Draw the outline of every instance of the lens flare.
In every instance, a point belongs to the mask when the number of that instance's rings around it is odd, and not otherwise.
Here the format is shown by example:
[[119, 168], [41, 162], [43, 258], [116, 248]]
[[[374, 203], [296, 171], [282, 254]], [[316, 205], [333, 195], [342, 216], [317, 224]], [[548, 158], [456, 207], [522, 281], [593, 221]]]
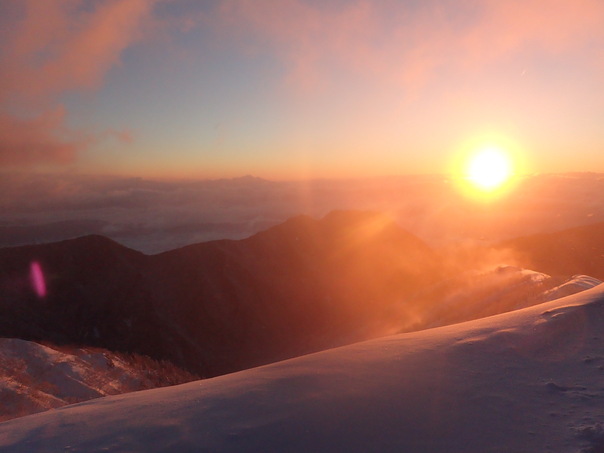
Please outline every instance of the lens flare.
[[32, 261], [30, 265], [30, 278], [32, 286], [35, 292], [40, 298], [44, 298], [47, 293], [47, 289], [43, 271], [39, 262], [37, 261]]

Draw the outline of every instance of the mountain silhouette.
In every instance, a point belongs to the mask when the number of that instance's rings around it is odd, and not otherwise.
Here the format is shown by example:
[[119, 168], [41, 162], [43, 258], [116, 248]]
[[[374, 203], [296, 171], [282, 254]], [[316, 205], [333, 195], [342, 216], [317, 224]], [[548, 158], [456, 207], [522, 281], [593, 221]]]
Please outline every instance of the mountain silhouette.
[[[438, 279], [440, 267], [435, 253], [418, 238], [401, 229], [387, 217], [374, 212], [332, 212], [321, 220], [300, 216], [244, 240], [221, 240], [197, 244], [151, 256], [129, 249], [107, 238], [95, 235], [49, 244], [0, 249], [0, 336], [57, 343], [95, 346], [147, 355], [156, 359], [167, 359], [202, 376], [213, 376], [376, 336], [387, 325], [405, 317], [414, 293]], [[32, 263], [36, 263], [44, 276], [46, 295], [37, 294], [32, 281]]]

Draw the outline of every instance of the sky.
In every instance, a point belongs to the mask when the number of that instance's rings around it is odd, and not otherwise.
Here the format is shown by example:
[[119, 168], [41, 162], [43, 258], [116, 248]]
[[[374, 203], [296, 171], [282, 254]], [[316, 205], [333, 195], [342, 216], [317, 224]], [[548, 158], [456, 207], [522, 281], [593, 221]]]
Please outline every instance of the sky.
[[67, 0], [47, 2], [36, 0], [4, 0], [0, 5], [0, 170], [6, 173], [59, 172], [169, 178], [228, 178], [249, 174], [273, 180], [449, 173], [460, 156], [484, 145], [497, 144], [513, 154], [518, 172], [604, 171], [604, 3], [600, 0], [347, 0]]

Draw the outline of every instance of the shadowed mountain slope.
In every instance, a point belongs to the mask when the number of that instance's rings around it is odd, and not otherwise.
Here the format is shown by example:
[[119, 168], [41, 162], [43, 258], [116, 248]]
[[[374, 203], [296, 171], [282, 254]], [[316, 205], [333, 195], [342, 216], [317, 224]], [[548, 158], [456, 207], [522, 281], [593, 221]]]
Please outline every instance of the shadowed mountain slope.
[[[387, 218], [373, 213], [335, 212], [320, 220], [302, 216], [242, 241], [224, 240], [198, 244], [152, 256], [141, 254], [100, 236], [91, 236], [51, 244], [0, 249], [0, 336], [104, 347], [112, 350], [142, 353], [158, 359], [168, 359], [201, 375], [212, 376], [378, 335], [385, 325], [405, 316], [405, 304], [419, 288], [436, 280], [439, 267], [435, 255], [418, 239], [399, 228]], [[37, 295], [32, 284], [32, 265], [35, 261], [41, 267], [47, 289], [46, 296]]]

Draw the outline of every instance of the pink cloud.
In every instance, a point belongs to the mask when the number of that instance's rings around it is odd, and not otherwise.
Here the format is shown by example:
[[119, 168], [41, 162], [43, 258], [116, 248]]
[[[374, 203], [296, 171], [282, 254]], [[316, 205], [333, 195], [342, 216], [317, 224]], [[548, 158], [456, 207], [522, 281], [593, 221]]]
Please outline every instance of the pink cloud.
[[476, 4], [481, 6], [479, 20], [465, 31], [462, 41], [468, 59], [488, 59], [521, 51], [544, 52], [550, 54], [573, 52], [595, 41], [602, 43], [604, 24], [604, 3], [598, 0], [580, 0], [571, 2], [566, 0], [511, 0], [504, 2], [493, 0], [486, 0]]
[[62, 164], [72, 162], [77, 152], [84, 148], [87, 142], [84, 138], [68, 137], [74, 135], [63, 129], [64, 113], [62, 109], [43, 113], [32, 119], [21, 119], [5, 114], [0, 114], [0, 165], [7, 166], [27, 166], [39, 163], [55, 163]]
[[604, 3], [599, 0], [508, 0], [472, 0], [464, 2], [449, 0], [427, 0], [416, 4], [391, 0], [376, 2], [365, 0], [336, 3], [329, 6], [300, 0], [224, 0], [212, 21], [223, 37], [228, 32], [248, 52], [271, 52], [279, 57], [285, 70], [284, 83], [305, 92], [322, 89], [330, 84], [337, 84], [342, 73], [354, 73], [364, 77], [373, 77], [376, 83], [386, 83], [401, 86], [410, 91], [422, 86], [440, 71], [475, 69], [524, 52], [537, 52], [549, 54], [574, 53], [593, 42], [603, 44], [604, 16]]
[[282, 59], [286, 72], [285, 80], [288, 85], [307, 90], [321, 88], [325, 82], [324, 76], [326, 67], [345, 61], [352, 66], [365, 65], [364, 59], [371, 56], [371, 49], [366, 40], [371, 38], [375, 25], [371, 3], [366, 1], [360, 2], [341, 8], [320, 8], [299, 0], [283, 0], [277, 3], [267, 0], [227, 0], [222, 2], [217, 16], [210, 19], [221, 35], [234, 34], [236, 39], [240, 39], [247, 52], [274, 52]]
[[115, 134], [119, 140], [123, 143], [133, 143], [135, 139], [134, 134], [131, 130], [121, 130], [119, 131], [115, 131]]
[[10, 3], [11, 11], [16, 20], [11, 21], [11, 33], [7, 35], [2, 45], [3, 64], [0, 73], [0, 106], [2, 114], [0, 128], [0, 161], [16, 164], [33, 164], [37, 162], [63, 162], [71, 160], [86, 143], [63, 138], [74, 133], [65, 130], [65, 115], [58, 99], [61, 94], [75, 90], [93, 90], [99, 87], [109, 69], [120, 62], [120, 55], [126, 48], [143, 36], [145, 23], [149, 20], [154, 1], [140, 0], [117, 0], [91, 3], [84, 0], [44, 1], [26, 0]]

